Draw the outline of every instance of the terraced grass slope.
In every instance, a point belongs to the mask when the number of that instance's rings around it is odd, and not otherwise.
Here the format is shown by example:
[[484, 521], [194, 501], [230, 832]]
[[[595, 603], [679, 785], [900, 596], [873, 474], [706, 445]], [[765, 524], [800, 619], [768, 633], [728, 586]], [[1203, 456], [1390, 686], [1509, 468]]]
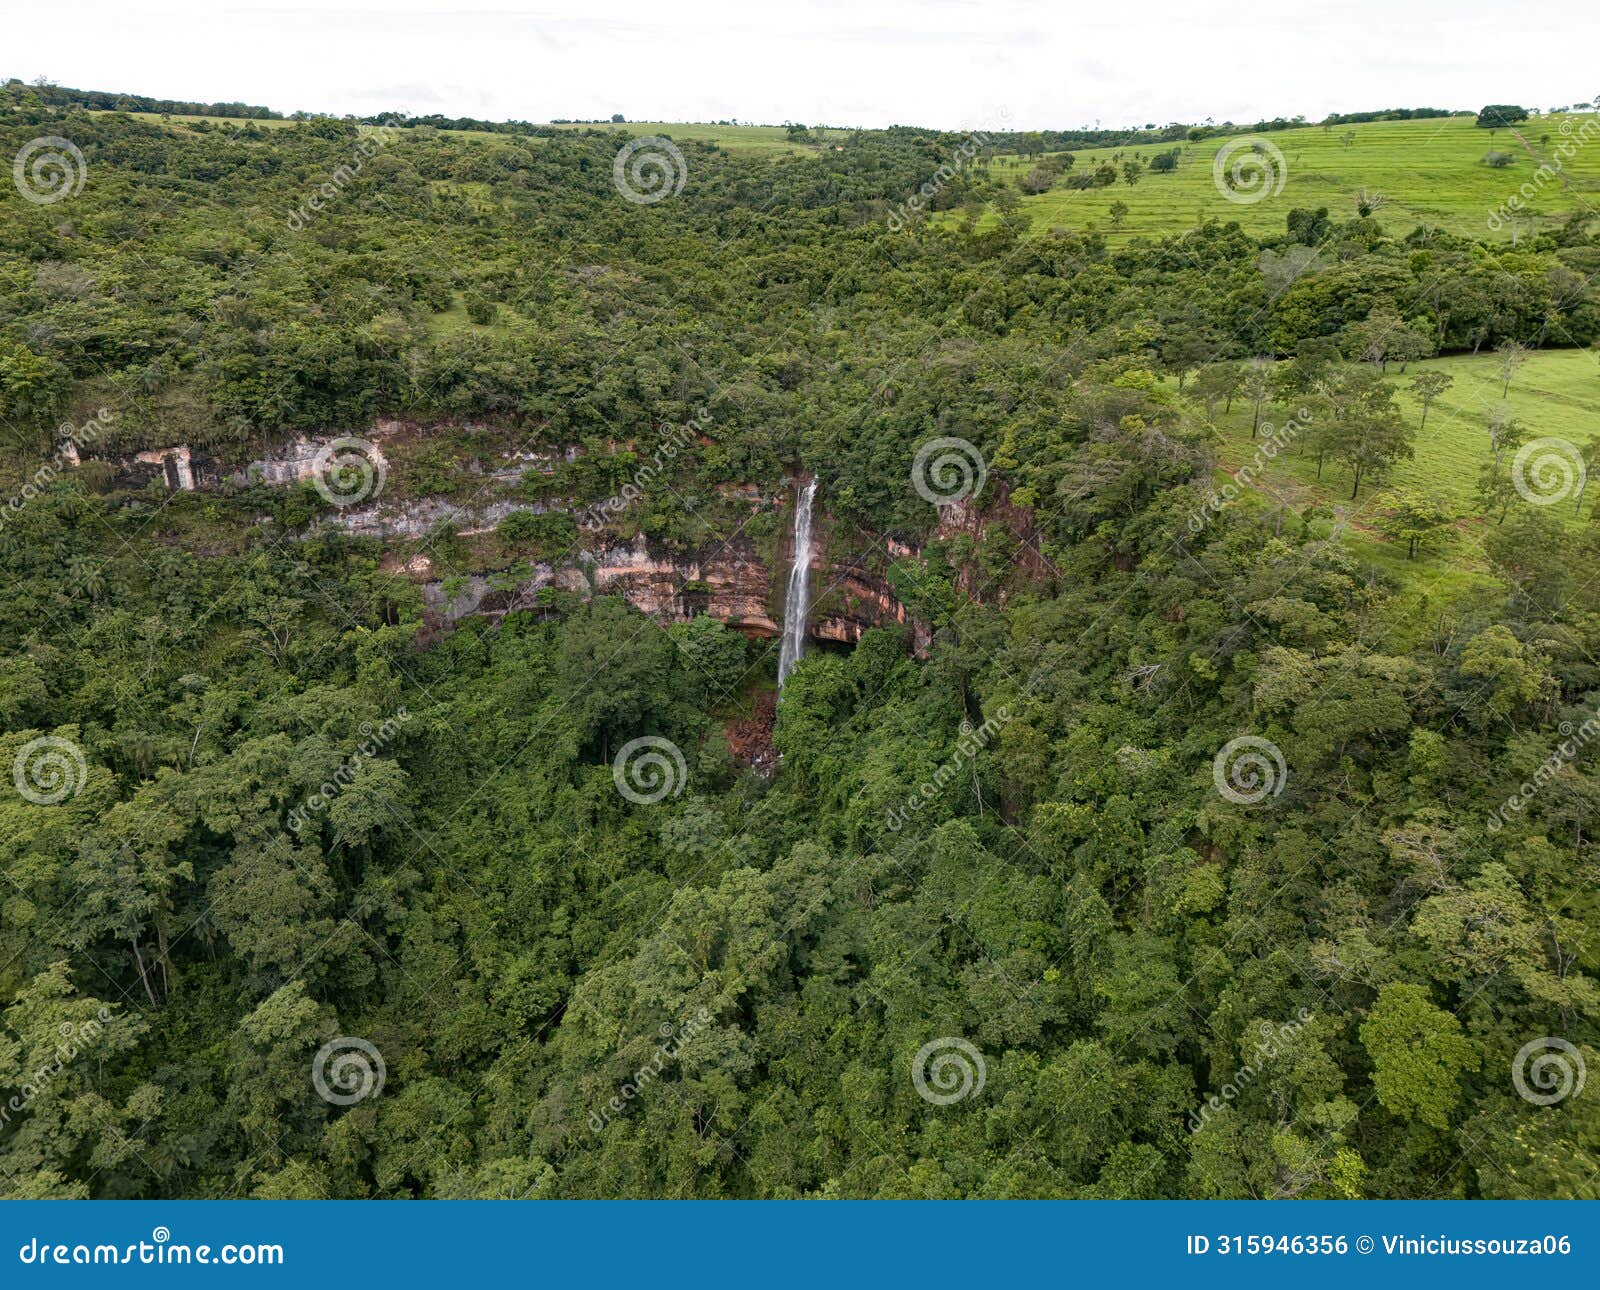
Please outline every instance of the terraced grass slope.
[[[1207, 219], [1235, 220], [1254, 233], [1281, 232], [1289, 208], [1326, 206], [1337, 219], [1352, 217], [1363, 189], [1382, 198], [1376, 217], [1389, 231], [1404, 233], [1415, 225], [1439, 226], [1468, 236], [1509, 239], [1552, 224], [1572, 209], [1600, 209], [1600, 118], [1587, 114], [1544, 116], [1525, 121], [1516, 131], [1478, 129], [1470, 116], [1328, 127], [1313, 126], [1256, 136], [1241, 135], [1189, 143], [1087, 150], [1076, 153], [1074, 172], [1081, 173], [1107, 160], [1148, 159], [1177, 145], [1182, 148], [1176, 172], [1145, 175], [1132, 187], [1120, 179], [1110, 187], [1071, 191], [1061, 186], [1022, 200], [1021, 211], [1034, 219], [1034, 229], [1093, 227], [1114, 238], [1173, 234]], [[1213, 180], [1213, 163], [1219, 152], [1246, 138], [1261, 139], [1281, 151], [1285, 172], [1280, 190], [1253, 202], [1228, 200]], [[1494, 228], [1489, 218], [1547, 162], [1553, 168], [1561, 160], [1559, 176], [1543, 185], [1518, 224]], [[1035, 157], [1000, 157], [991, 162], [991, 174], [1011, 181], [1038, 163]], [[1484, 161], [1490, 150], [1511, 157], [1510, 165], [1495, 168]], [[1114, 226], [1111, 207], [1121, 201], [1129, 210]], [[1564, 158], [1558, 150], [1564, 140], [1574, 153]]]

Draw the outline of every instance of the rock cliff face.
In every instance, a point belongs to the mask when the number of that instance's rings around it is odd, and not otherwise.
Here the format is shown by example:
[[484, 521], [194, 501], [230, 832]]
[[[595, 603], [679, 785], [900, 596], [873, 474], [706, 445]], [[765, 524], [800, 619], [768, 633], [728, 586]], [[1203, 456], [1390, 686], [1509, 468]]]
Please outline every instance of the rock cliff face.
[[702, 612], [754, 637], [774, 637], [781, 628], [769, 607], [773, 576], [751, 541], [738, 537], [690, 555], [677, 555], [654, 549], [642, 534], [631, 543], [576, 548], [569, 559], [553, 564], [537, 564], [531, 577], [509, 589], [492, 587], [489, 578], [476, 575], [451, 599], [440, 581], [429, 581], [424, 588], [425, 603], [449, 621], [471, 614], [494, 616], [536, 607], [539, 592], [549, 587], [581, 595], [616, 595], [663, 623], [687, 621]]
[[[550, 588], [582, 596], [617, 595], [666, 625], [706, 614], [756, 639], [780, 636], [784, 589], [793, 559], [791, 525], [781, 524], [782, 537], [770, 560], [743, 534], [690, 552], [668, 550], [640, 534], [626, 541], [597, 534], [557, 562], [536, 564], [530, 577], [513, 584], [487, 571], [450, 584], [449, 593], [425, 553], [395, 566], [422, 583], [426, 605], [441, 625], [469, 615], [496, 616], [540, 607], [540, 593]], [[815, 640], [854, 645], [868, 629], [888, 625], [908, 625], [918, 653], [929, 643], [928, 627], [914, 620], [881, 573], [881, 565], [918, 552], [890, 538], [874, 548], [878, 560], [847, 553], [828, 522], [826, 494], [818, 498], [818, 520], [812, 541], [812, 613], [807, 635]], [[335, 436], [301, 437], [260, 458], [229, 465], [183, 444], [114, 460], [117, 481], [123, 487], [142, 487], [159, 479], [174, 491], [209, 490], [228, 482], [288, 486], [316, 475], [320, 453]], [[462, 537], [493, 531], [513, 510], [578, 514], [577, 508], [560, 501], [531, 502], [487, 495], [468, 507], [437, 497], [402, 500], [387, 497], [329, 512], [319, 523], [371, 538], [415, 539], [442, 523], [451, 523]], [[1027, 538], [1032, 515], [1002, 501], [980, 510], [959, 503], [941, 510], [938, 536], [982, 538], [987, 525], [1000, 518]], [[550, 473], [578, 449], [518, 450], [486, 468], [472, 464], [490, 486], [513, 486], [528, 469]], [[371, 430], [368, 445], [380, 463], [392, 440], [419, 430], [403, 422], [381, 421]], [[722, 496], [748, 502], [752, 513], [780, 505], [769, 489], [723, 485]], [[1048, 569], [1032, 542], [1025, 542], [1018, 566], [1030, 577], [1048, 577]], [[958, 587], [971, 596], [981, 592], [971, 567], [957, 570]]]

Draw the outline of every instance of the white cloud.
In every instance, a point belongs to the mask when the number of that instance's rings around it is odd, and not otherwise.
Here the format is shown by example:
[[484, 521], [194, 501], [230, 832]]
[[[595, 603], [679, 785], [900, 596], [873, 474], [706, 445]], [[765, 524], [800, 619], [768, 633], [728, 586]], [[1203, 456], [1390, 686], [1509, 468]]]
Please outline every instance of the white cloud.
[[31, 5], [9, 13], [1, 73], [79, 86], [199, 100], [238, 99], [279, 108], [365, 113], [382, 108], [528, 120], [624, 114], [631, 119], [801, 121], [874, 126], [903, 123], [959, 128], [1042, 128], [1307, 114], [1397, 106], [1479, 107], [1483, 101], [1514, 101], [1545, 107], [1594, 93], [1580, 51], [1596, 48], [1600, 20], [1588, 7], [1510, 11], [1482, 0], [1357, 0], [1332, 10], [1254, 0], [1207, 7], [1170, 0], [1121, 5], [969, 0], [808, 0], [769, 11], [729, 0], [606, 0], [544, 8], [502, 0], [473, 0], [452, 11], [440, 0], [335, 0], [328, 4], [232, 0], [193, 3], [86, 0], [63, 6]]

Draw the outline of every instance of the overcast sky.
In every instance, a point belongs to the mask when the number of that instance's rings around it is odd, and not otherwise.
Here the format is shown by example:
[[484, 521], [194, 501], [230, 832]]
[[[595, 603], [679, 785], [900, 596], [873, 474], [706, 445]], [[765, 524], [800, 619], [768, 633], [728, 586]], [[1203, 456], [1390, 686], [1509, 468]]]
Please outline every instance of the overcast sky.
[[1600, 94], [1600, 12], [1593, 3], [1520, 6], [1482, 0], [1328, 0], [1315, 6], [1240, 0], [1225, 4], [1122, 0], [1020, 3], [1016, 0], [797, 0], [763, 7], [758, 0], [575, 0], [547, 6], [520, 0], [325, 0], [240, 0], [26, 3], [10, 0], [0, 36], [0, 76], [201, 101], [240, 100], [277, 108], [364, 114], [383, 109], [534, 121], [624, 114], [631, 120], [717, 120], [877, 126], [900, 123], [959, 129], [1076, 127], [1307, 115], [1395, 106], [1479, 107], [1488, 100], [1549, 108]]

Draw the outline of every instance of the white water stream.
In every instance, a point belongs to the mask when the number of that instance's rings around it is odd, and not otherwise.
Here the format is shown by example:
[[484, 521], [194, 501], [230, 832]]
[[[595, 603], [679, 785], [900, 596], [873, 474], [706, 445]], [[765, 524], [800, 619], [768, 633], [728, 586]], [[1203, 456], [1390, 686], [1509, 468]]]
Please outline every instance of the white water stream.
[[804, 654], [807, 619], [810, 602], [810, 577], [813, 503], [818, 481], [812, 479], [802, 489], [797, 500], [794, 522], [794, 553], [786, 594], [778, 677], [780, 692], [784, 681]]

